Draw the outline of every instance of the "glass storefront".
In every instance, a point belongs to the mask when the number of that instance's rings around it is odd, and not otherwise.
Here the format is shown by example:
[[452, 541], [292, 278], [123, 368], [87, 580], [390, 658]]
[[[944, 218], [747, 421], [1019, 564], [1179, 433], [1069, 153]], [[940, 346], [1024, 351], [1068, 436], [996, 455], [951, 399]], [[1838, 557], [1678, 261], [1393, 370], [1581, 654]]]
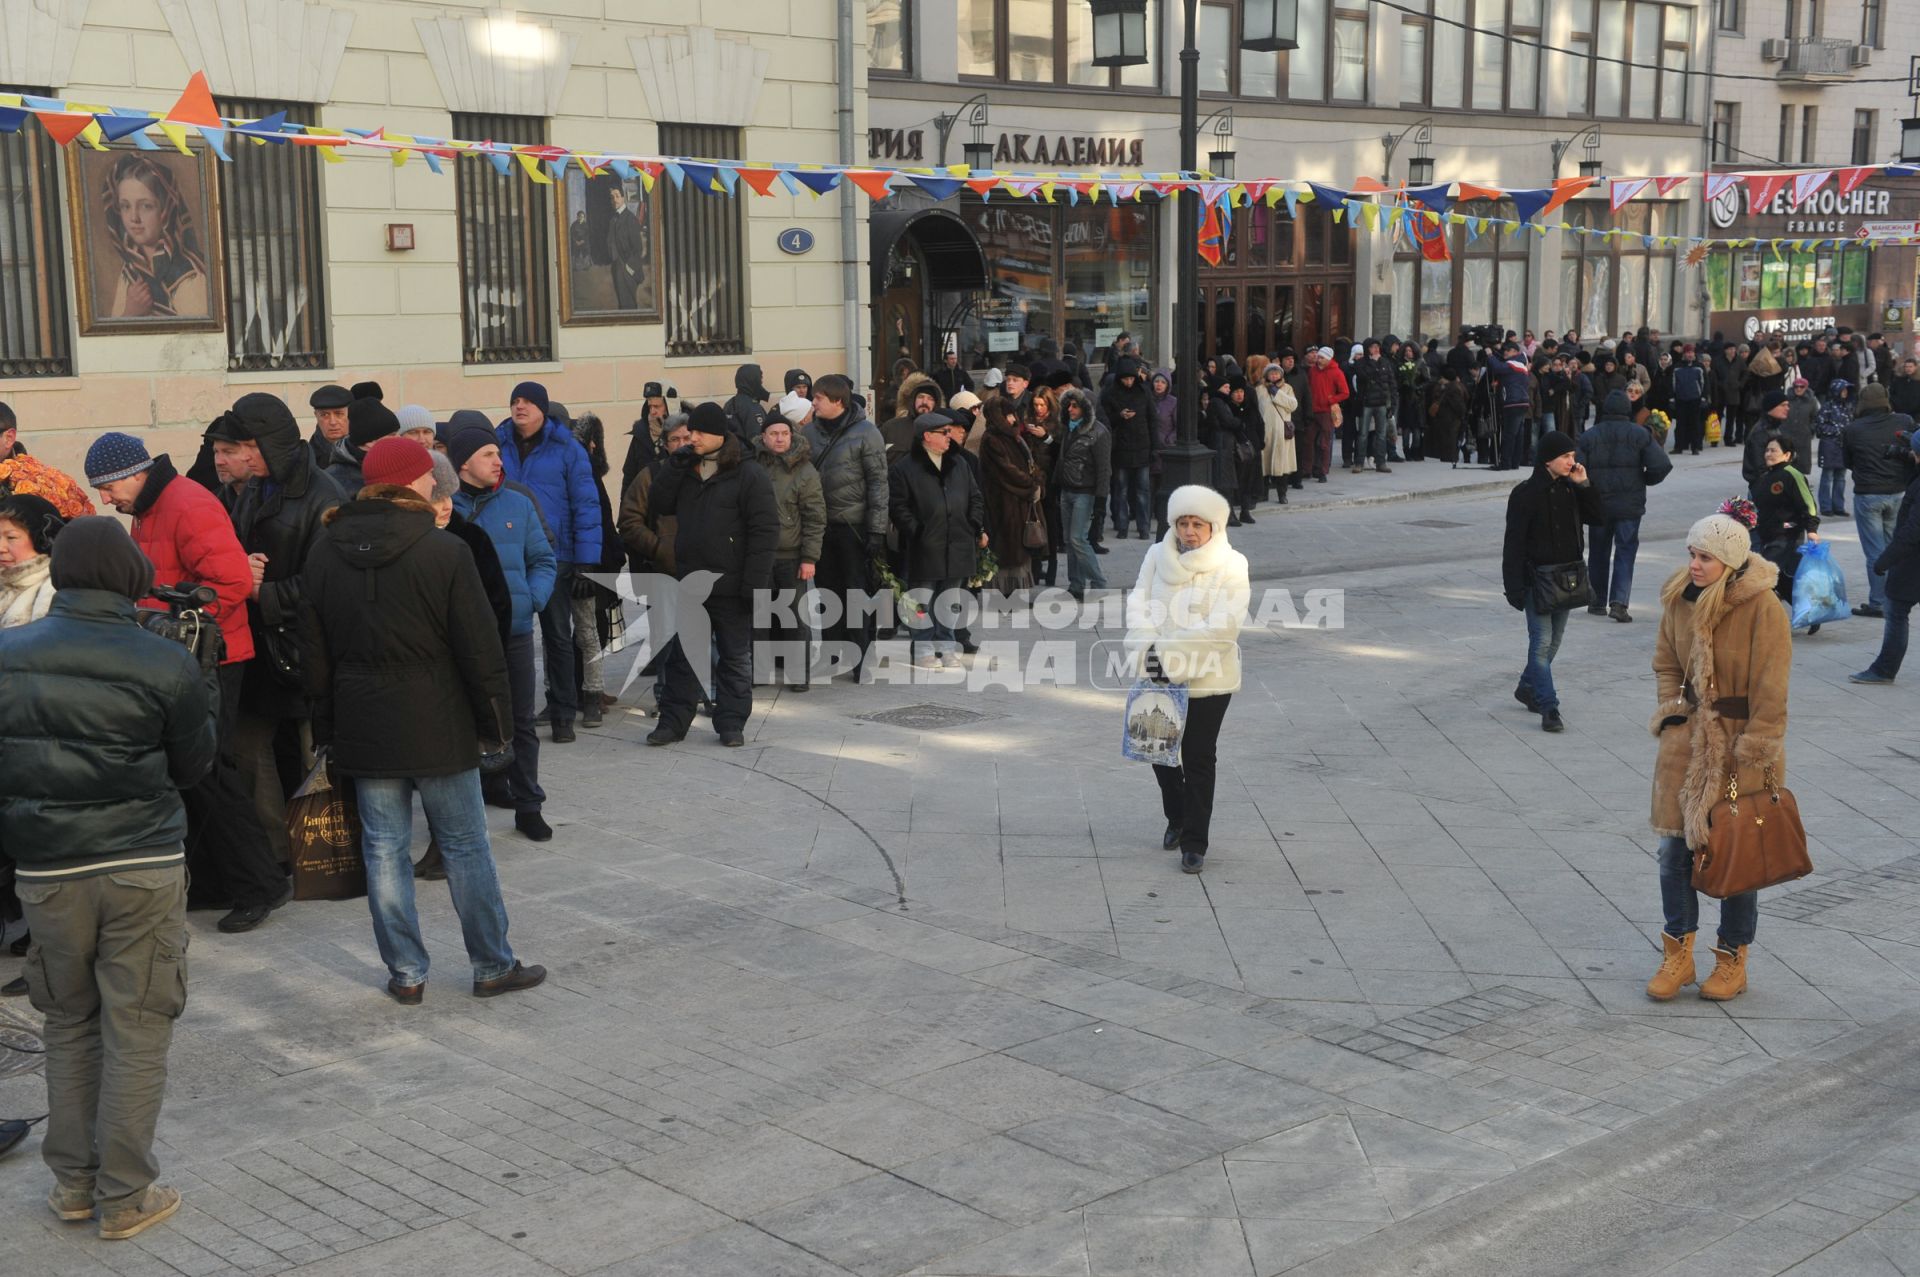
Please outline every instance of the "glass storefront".
[[1647, 238], [1682, 235], [1685, 205], [1678, 202], [1639, 201], [1611, 213], [1604, 203], [1582, 201], [1568, 206], [1563, 219], [1568, 226], [1622, 232], [1613, 236], [1562, 231], [1562, 283], [1558, 329], [1577, 331], [1583, 339], [1597, 340], [1643, 326], [1673, 332], [1676, 256], [1674, 248], [1647, 243]]
[[[1410, 234], [1396, 228], [1392, 320], [1394, 335], [1438, 339], [1446, 346], [1463, 327], [1499, 323], [1517, 331], [1524, 328], [1529, 275], [1528, 256], [1530, 241], [1492, 226], [1471, 239], [1466, 226], [1452, 226], [1447, 233], [1451, 261], [1426, 261]], [[1469, 215], [1508, 219], [1516, 217], [1511, 204], [1502, 202], [1471, 210]]]

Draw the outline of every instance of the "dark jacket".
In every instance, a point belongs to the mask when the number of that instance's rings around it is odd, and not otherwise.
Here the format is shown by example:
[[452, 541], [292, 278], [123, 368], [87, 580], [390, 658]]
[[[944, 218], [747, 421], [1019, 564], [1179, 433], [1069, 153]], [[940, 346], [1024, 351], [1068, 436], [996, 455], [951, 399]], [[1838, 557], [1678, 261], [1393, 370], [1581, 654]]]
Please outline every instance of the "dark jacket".
[[409, 488], [376, 484], [329, 515], [325, 535], [306, 565], [303, 621], [315, 743], [330, 745], [336, 767], [347, 776], [377, 778], [451, 776], [478, 767], [481, 748], [511, 739], [513, 718], [504, 650], [472, 555], [458, 538], [435, 529], [432, 507]]
[[780, 535], [775, 560], [815, 563], [820, 559], [824, 537], [826, 515], [819, 474], [811, 462], [811, 446], [802, 434], [794, 439], [786, 454], [777, 454], [767, 448], [763, 439], [754, 444], [754, 460], [768, 473], [780, 522]]
[[1910, 435], [1915, 427], [1912, 417], [1888, 412], [1857, 416], [1842, 434], [1847, 468], [1853, 472], [1855, 494], [1884, 495], [1904, 492], [1914, 477], [1914, 464], [1907, 458], [1886, 456], [1897, 434], [1904, 432]]
[[343, 500], [351, 500], [365, 483], [363, 471], [365, 452], [346, 439], [342, 439], [333, 445], [332, 455], [324, 465], [325, 472], [332, 479], [343, 495]]
[[1888, 599], [1898, 603], [1920, 603], [1920, 477], [1916, 477], [1905, 494], [1896, 526], [1885, 550], [1873, 566], [1873, 570], [1886, 574], [1885, 592]]
[[[1154, 398], [1146, 379], [1146, 371], [1139, 361], [1130, 356], [1122, 356], [1117, 362], [1115, 376], [1100, 393], [1098, 413], [1112, 434], [1111, 463], [1115, 468], [1136, 468], [1148, 466], [1152, 460], [1154, 449], [1153, 428], [1156, 418]], [[1132, 387], [1125, 386], [1119, 378], [1130, 375], [1134, 378]]]
[[316, 463], [323, 470], [335, 460], [335, 442], [326, 438], [317, 427], [308, 442]]
[[338, 485], [315, 465], [312, 454], [285, 405], [267, 394], [243, 395], [230, 415], [258, 445], [269, 469], [268, 476], [248, 479], [231, 505], [234, 528], [245, 552], [266, 554], [263, 580], [248, 609], [257, 658], [246, 666], [242, 694], [247, 705], [267, 718], [303, 717], [306, 702], [297, 676], [282, 681], [274, 672], [276, 656], [290, 660], [297, 670], [300, 654], [298, 638], [303, 592], [303, 569], [314, 545], [322, 538], [324, 516], [344, 499]]
[[879, 432], [858, 406], [850, 403], [838, 421], [828, 421], [818, 416], [801, 431], [811, 446], [813, 465], [819, 471], [829, 524], [842, 523], [864, 529], [870, 538], [886, 536], [889, 495], [885, 445]]
[[589, 454], [564, 425], [549, 417], [523, 458], [515, 424], [509, 419], [498, 426], [496, 432], [506, 480], [522, 483], [533, 492], [550, 534], [557, 561], [564, 565], [581, 565], [591, 568], [602, 561], [602, 505]]
[[496, 623], [503, 647], [511, 633], [514, 607], [512, 593], [500, 557], [487, 533], [454, 511], [444, 530], [461, 540], [472, 555]]
[[920, 444], [890, 468], [890, 520], [899, 537], [905, 579], [913, 583], [956, 580], [963, 583], [974, 575], [978, 565], [978, 539], [986, 524], [983, 496], [971, 465], [960, 451], [950, 449], [937, 465]]
[[0, 847], [15, 861], [18, 878], [30, 881], [92, 876], [118, 869], [151, 869], [183, 864], [187, 822], [179, 791], [196, 783], [215, 760], [219, 696], [186, 647], [143, 630], [136, 622], [134, 601], [111, 591], [69, 588], [58, 591], [46, 618], [0, 632], [0, 760], [4, 760], [4, 784], [0, 784]]
[[1804, 473], [1793, 463], [1783, 462], [1765, 470], [1751, 486], [1749, 495], [1755, 506], [1757, 515], [1754, 536], [1763, 553], [1772, 558], [1765, 548], [1774, 542], [1786, 542], [1796, 547], [1808, 532], [1817, 531], [1820, 519]]
[[[1765, 446], [1769, 435], [1776, 433], [1791, 442], [1796, 466], [1807, 467], [1812, 465], [1814, 440], [1814, 415], [1812, 411], [1797, 414], [1791, 410], [1785, 420], [1777, 422], [1765, 417], [1760, 420], [1756, 428], [1750, 432], [1743, 451], [1742, 478], [1751, 486], [1767, 468], [1764, 458]], [[1815, 403], [1807, 396], [1803, 401], [1811, 406]], [[1898, 492], [1904, 484], [1892, 489]]]
[[[1069, 389], [1061, 393], [1061, 417], [1055, 436], [1056, 452], [1052, 488], [1060, 491], [1093, 493], [1102, 498], [1108, 495], [1111, 473], [1112, 435], [1093, 415], [1091, 401], [1083, 390]], [[1066, 409], [1068, 401], [1076, 396], [1086, 410], [1085, 419], [1075, 428], [1069, 428]]]
[[1397, 401], [1397, 379], [1393, 366], [1383, 357], [1376, 359], [1369, 355], [1356, 362], [1353, 369], [1354, 395], [1362, 406], [1373, 407], [1390, 406]]
[[624, 494], [618, 521], [619, 535], [628, 553], [630, 570], [637, 572], [657, 572], [674, 575], [673, 547], [677, 529], [677, 520], [670, 516], [661, 517], [651, 506], [652, 489], [669, 462], [663, 456], [637, 475]]
[[1489, 351], [1486, 356], [1486, 368], [1499, 387], [1500, 401], [1503, 407], [1525, 407], [1531, 405], [1532, 393], [1530, 374], [1522, 367], [1516, 367], [1497, 352]]
[[771, 480], [762, 468], [748, 463], [744, 444], [738, 438], [728, 438], [712, 458], [717, 468], [710, 478], [701, 478], [690, 448], [671, 455], [652, 485], [649, 501], [653, 512], [677, 518], [674, 546], [676, 575], [683, 578], [700, 571], [718, 573], [709, 597], [749, 600], [755, 589], [766, 588], [771, 580], [781, 529]]
[[942, 393], [943, 401], [950, 401], [954, 395], [963, 390], [973, 391], [975, 386], [967, 370], [963, 367], [948, 368], [944, 362], [929, 374]]
[[1524, 610], [1531, 591], [1532, 569], [1572, 562], [1583, 558], [1582, 524], [1601, 522], [1600, 499], [1591, 482], [1578, 486], [1569, 479], [1551, 477], [1544, 462], [1536, 462], [1532, 475], [1513, 488], [1508, 505], [1502, 562], [1504, 595], [1514, 609]]
[[1591, 486], [1596, 491], [1603, 521], [1637, 520], [1646, 514], [1646, 489], [1664, 481], [1673, 469], [1672, 461], [1648, 430], [1621, 415], [1611, 415], [1624, 406], [1624, 392], [1606, 405], [1609, 415], [1603, 416], [1579, 438], [1579, 459], [1587, 469]]
[[1682, 403], [1704, 400], [1707, 396], [1707, 383], [1706, 372], [1695, 363], [1680, 363], [1671, 369], [1672, 396], [1675, 403]]
[[1920, 376], [1913, 377], [1893, 376], [1888, 383], [1888, 388], [1892, 411], [1897, 414], [1902, 414], [1920, 419]]
[[463, 483], [453, 499], [457, 516], [484, 535], [495, 553], [496, 565], [503, 574], [510, 601], [510, 634], [532, 634], [536, 616], [546, 607], [555, 584], [557, 561], [530, 499], [505, 485], [488, 492], [476, 492]]
[[743, 364], [735, 371], [736, 394], [725, 403], [725, 411], [734, 430], [743, 443], [757, 437], [764, 420], [763, 405], [769, 397], [763, 381], [762, 368], [756, 364]]

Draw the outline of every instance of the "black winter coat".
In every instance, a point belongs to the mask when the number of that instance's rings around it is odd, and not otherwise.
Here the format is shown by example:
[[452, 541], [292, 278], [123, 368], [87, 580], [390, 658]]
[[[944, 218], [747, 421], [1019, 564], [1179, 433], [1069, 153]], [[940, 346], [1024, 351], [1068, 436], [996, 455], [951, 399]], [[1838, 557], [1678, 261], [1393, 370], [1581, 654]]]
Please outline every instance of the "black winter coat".
[[[1124, 355], [1117, 375], [1100, 393], [1099, 413], [1112, 435], [1111, 464], [1117, 468], [1136, 468], [1151, 465], [1153, 453], [1153, 426], [1157, 419], [1151, 389], [1137, 360]], [[1123, 385], [1119, 378], [1130, 371], [1134, 379], [1131, 387]]]
[[1398, 400], [1397, 379], [1393, 366], [1384, 357], [1378, 360], [1368, 357], [1357, 361], [1353, 366], [1354, 395], [1362, 406], [1391, 406]]
[[1573, 562], [1583, 557], [1582, 525], [1601, 521], [1600, 499], [1591, 482], [1577, 486], [1569, 479], [1551, 477], [1543, 463], [1536, 463], [1533, 474], [1515, 487], [1509, 499], [1502, 559], [1504, 595], [1514, 609], [1523, 610], [1531, 591], [1531, 574], [1533, 568]]
[[1913, 377], [1893, 376], [1888, 383], [1888, 388], [1892, 411], [1897, 414], [1920, 418], [1920, 376]]
[[965, 583], [977, 571], [980, 535], [985, 529], [984, 498], [969, 455], [949, 449], [938, 466], [919, 445], [889, 469], [890, 521], [899, 536], [905, 579], [912, 583], [955, 580]]
[[155, 868], [181, 862], [188, 823], [178, 791], [197, 783], [215, 759], [219, 696], [185, 647], [143, 630], [136, 622], [134, 602], [109, 590], [65, 589], [58, 592], [45, 619], [0, 632], [0, 759], [4, 759], [4, 783], [0, 785], [0, 848], [17, 863], [21, 878], [88, 876], [117, 869]]
[[1886, 575], [1885, 595], [1891, 600], [1900, 603], [1920, 603], [1920, 478], [1916, 478], [1906, 491], [1895, 529], [1886, 549], [1872, 568]]
[[1597, 493], [1603, 521], [1637, 520], [1646, 514], [1646, 489], [1662, 482], [1674, 469], [1671, 459], [1646, 428], [1624, 418], [1602, 418], [1578, 439], [1578, 455], [1589, 474], [1589, 482]]
[[333, 510], [303, 572], [303, 632], [315, 744], [330, 745], [334, 762], [345, 776], [376, 778], [433, 777], [457, 774], [478, 767], [481, 750], [511, 739], [513, 719], [504, 648], [473, 557], [458, 537], [437, 531], [431, 506], [409, 488], [374, 484], [363, 497]]
[[1852, 473], [1855, 494], [1886, 495], [1904, 492], [1914, 477], [1914, 465], [1908, 457], [1889, 457], [1887, 453], [1897, 434], [1904, 432], [1910, 435], [1915, 428], [1913, 419], [1902, 414], [1876, 413], [1857, 417], [1844, 430], [1842, 435], [1847, 467]]
[[298, 681], [281, 681], [274, 673], [270, 652], [284, 652], [298, 661], [303, 570], [313, 546], [322, 538], [324, 516], [346, 497], [337, 484], [315, 465], [311, 450], [288, 415], [284, 421], [254, 420], [254, 437], [268, 466], [269, 476], [249, 479], [230, 507], [236, 533], [246, 553], [264, 553], [267, 561], [257, 597], [248, 604], [257, 657], [247, 664], [243, 685], [243, 702], [256, 713], [273, 718], [304, 717], [306, 702]]
[[1055, 460], [1050, 491], [1067, 492], [1090, 492], [1103, 502], [1108, 497], [1111, 474], [1111, 433], [1099, 421], [1087, 421], [1072, 429], [1063, 419], [1055, 431]]
[[771, 580], [780, 533], [780, 520], [771, 480], [761, 467], [747, 463], [745, 448], [737, 438], [728, 438], [714, 457], [718, 467], [711, 478], [700, 478], [690, 448], [671, 454], [647, 495], [650, 515], [676, 518], [674, 558], [676, 575], [682, 578], [701, 570], [719, 573], [710, 595], [745, 600]]

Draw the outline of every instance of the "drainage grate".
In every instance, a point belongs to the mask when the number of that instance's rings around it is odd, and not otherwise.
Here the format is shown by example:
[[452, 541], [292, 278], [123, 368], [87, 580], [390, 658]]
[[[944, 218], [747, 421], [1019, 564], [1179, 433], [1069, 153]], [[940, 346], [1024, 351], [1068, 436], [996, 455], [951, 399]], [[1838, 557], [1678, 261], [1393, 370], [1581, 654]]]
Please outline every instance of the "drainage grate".
[[915, 730], [936, 730], [970, 725], [1002, 716], [997, 714], [983, 713], [945, 705], [922, 703], [873, 714], [854, 716], [863, 720]]
[[1409, 520], [1406, 526], [1434, 529], [1453, 529], [1470, 527], [1474, 525], [1467, 523], [1438, 519]]

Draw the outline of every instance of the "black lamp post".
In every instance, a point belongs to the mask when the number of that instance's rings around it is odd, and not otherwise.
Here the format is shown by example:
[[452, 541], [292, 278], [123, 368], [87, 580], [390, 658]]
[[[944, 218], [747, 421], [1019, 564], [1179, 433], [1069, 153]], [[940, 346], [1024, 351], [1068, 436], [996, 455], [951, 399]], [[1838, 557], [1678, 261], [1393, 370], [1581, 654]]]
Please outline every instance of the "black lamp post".
[[[1212, 486], [1212, 451], [1198, 443], [1197, 434], [1199, 359], [1198, 273], [1197, 254], [1201, 209], [1197, 193], [1183, 191], [1177, 202], [1176, 274], [1173, 342], [1178, 443], [1161, 453], [1164, 478], [1170, 488], [1191, 484]], [[1143, 65], [1148, 61], [1146, 50], [1147, 0], [1088, 0], [1093, 16], [1094, 64], [1105, 67]], [[1183, 0], [1184, 39], [1180, 55], [1180, 170], [1190, 174], [1198, 169], [1198, 51], [1197, 26], [1199, 0]], [[1276, 51], [1298, 48], [1297, 0], [1242, 0], [1241, 48], [1254, 51]], [[1216, 176], [1231, 176], [1218, 171], [1219, 155], [1214, 156]]]
[[990, 170], [993, 164], [993, 146], [985, 140], [984, 132], [989, 120], [989, 101], [985, 92], [974, 96], [951, 112], [937, 115], [933, 121], [938, 134], [937, 163], [942, 167], [946, 166], [949, 141], [953, 132], [964, 117], [971, 130], [971, 140], [962, 144], [963, 161], [971, 171]]

